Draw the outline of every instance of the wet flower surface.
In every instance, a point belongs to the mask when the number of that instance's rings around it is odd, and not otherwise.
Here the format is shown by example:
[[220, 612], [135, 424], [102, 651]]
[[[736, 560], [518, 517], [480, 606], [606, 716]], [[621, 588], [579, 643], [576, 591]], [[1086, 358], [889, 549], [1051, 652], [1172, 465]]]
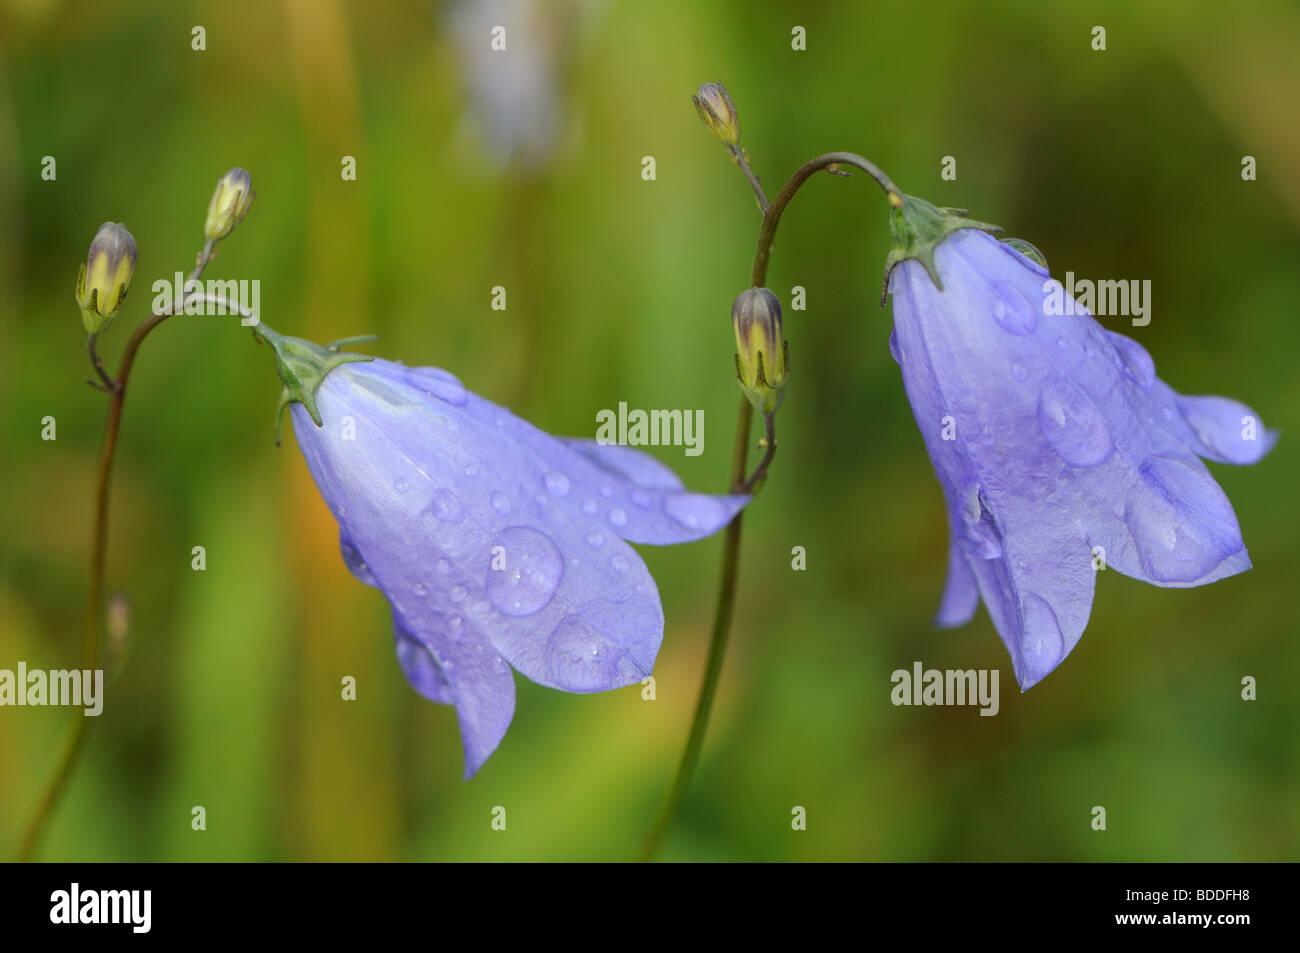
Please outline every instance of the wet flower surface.
[[464, 745], [466, 777], [474, 774], [500, 742], [513, 716], [515, 695], [512, 667], [539, 684], [570, 692], [598, 692], [638, 682], [651, 672], [662, 637], [664, 619], [656, 584], [630, 542], [664, 545], [699, 539], [725, 526], [749, 498], [690, 493], [671, 469], [636, 449], [553, 437], [467, 390], [447, 371], [377, 361], [339, 366], [327, 374], [315, 395], [323, 427], [316, 427], [302, 403], [291, 406], [295, 433], [313, 477], [339, 524], [343, 559], [357, 578], [382, 590], [392, 606], [397, 656], [410, 683], [426, 698], [456, 707]]
[[1199, 586], [1248, 569], [1250, 562], [1231, 503], [1199, 458], [1244, 465], [1259, 460], [1276, 440], [1247, 405], [1224, 397], [1180, 395], [1157, 377], [1151, 355], [1132, 338], [1105, 329], [1088, 314], [1052, 315], [1044, 307], [1048, 269], [982, 231], [966, 228], [947, 237], [933, 249], [942, 291], [917, 259], [902, 261], [891, 275], [895, 326], [889, 344], [946, 499], [951, 534], [948, 576], [936, 622], [950, 627], [970, 620], [981, 596], [1011, 656], [1021, 689], [1028, 689], [1055, 668], [1078, 643], [1090, 615], [1097, 572], [1103, 566], [1157, 586]]

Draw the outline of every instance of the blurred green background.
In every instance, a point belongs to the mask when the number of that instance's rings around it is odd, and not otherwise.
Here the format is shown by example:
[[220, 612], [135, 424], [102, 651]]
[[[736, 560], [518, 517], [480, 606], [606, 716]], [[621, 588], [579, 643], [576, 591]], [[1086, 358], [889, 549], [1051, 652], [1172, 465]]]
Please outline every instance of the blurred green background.
[[[93, 480], [106, 400], [91, 389], [74, 289], [77, 266], [101, 221], [124, 221], [141, 245], [132, 297], [103, 346], [111, 369], [157, 278], [192, 267], [212, 186], [230, 165], [249, 168], [259, 197], [207, 276], [260, 279], [262, 316], [277, 330], [318, 340], [376, 331], [380, 356], [451, 368], [470, 387], [552, 432], [592, 435], [601, 407], [703, 408], [705, 454], [658, 449], [695, 489], [725, 487], [737, 400], [728, 305], [747, 283], [758, 217], [750, 190], [688, 102], [698, 82], [725, 81], [742, 112], [743, 142], [770, 192], [805, 158], [834, 148], [866, 153], [910, 193], [966, 208], [1043, 248], [1055, 274], [1152, 280], [1153, 322], [1136, 333], [1174, 388], [1242, 398], [1284, 436], [1256, 468], [1212, 467], [1234, 504], [1256, 568], [1201, 590], [1161, 590], [1106, 572], [1084, 639], [1057, 671], [1024, 696], [985, 611], [960, 630], [932, 630], [948, 545], [941, 497], [886, 344], [891, 318], [876, 306], [888, 235], [885, 201], [869, 180], [820, 177], [804, 189], [783, 222], [768, 283], [784, 299], [804, 285], [808, 310], [786, 313], [793, 368], [772, 478], [746, 520], [737, 622], [701, 767], [663, 853], [673, 859], [1295, 859], [1300, 838], [1300, 652], [1296, 638], [1300, 353], [1299, 9], [1293, 2], [1096, 4], [572, 2], [346, 4], [337, 0], [177, 3], [0, 0], [0, 668], [78, 665]], [[561, 694], [519, 679], [515, 724], [480, 774], [465, 784], [455, 714], [411, 692], [395, 663], [386, 602], [346, 574], [332, 521], [293, 442], [272, 447], [272, 361], [230, 317], [175, 318], [147, 340], [133, 376], [116, 470], [108, 582], [132, 600], [129, 651], [40, 856], [51, 859], [617, 859], [633, 857], [672, 779], [702, 674], [722, 539], [643, 553], [660, 586], [667, 622], [653, 703], [633, 688], [595, 697]], [[62, 709], [0, 709], [0, 856], [8, 857], [77, 715]], [[1002, 670], [1002, 710], [892, 707], [890, 673], [912, 665]], [[487, 50], [495, 23], [507, 26], [507, 53]], [[1242, 676], [1259, 678], [1259, 700], [1240, 700]], [[339, 700], [342, 676], [358, 678], [358, 701]], [[1259, 181], [1241, 181], [1242, 156], [1256, 156]], [[207, 832], [190, 830], [191, 806], [207, 808]], [[488, 307], [494, 285], [508, 288], [508, 311]], [[942, 156], [957, 157], [957, 181], [940, 181]], [[193, 545], [207, 547], [207, 572], [190, 570]], [[1108, 831], [1090, 829], [1092, 806], [1107, 807]], [[507, 807], [507, 832], [489, 829], [493, 806]], [[807, 547], [807, 571], [791, 571], [792, 546]], [[57, 442], [39, 439], [44, 415], [57, 418]], [[342, 156], [357, 157], [357, 181], [340, 179]], [[807, 28], [807, 51], [790, 50], [793, 25]], [[807, 808], [807, 831], [791, 831], [792, 806]], [[1107, 28], [1107, 51], [1091, 50], [1092, 26]], [[205, 26], [207, 51], [191, 50], [192, 26]], [[44, 155], [57, 158], [57, 181], [40, 178]], [[656, 157], [657, 180], [641, 180], [644, 155]]]

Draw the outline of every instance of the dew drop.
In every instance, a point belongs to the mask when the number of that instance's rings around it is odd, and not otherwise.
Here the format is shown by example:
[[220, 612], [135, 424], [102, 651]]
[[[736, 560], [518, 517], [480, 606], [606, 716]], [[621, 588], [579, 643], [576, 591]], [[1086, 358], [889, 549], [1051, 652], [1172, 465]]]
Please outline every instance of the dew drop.
[[617, 573], [622, 574], [627, 572], [630, 567], [628, 560], [621, 554], [616, 554], [610, 558], [610, 565]]
[[1063, 351], [1067, 350], [1069, 345], [1067, 340], [1064, 336], [1060, 336], [1057, 341], [1057, 345], [1059, 350]]
[[458, 498], [448, 489], [440, 488], [433, 493], [429, 509], [438, 521], [446, 523], [458, 523], [464, 519], [464, 510]]
[[603, 637], [577, 615], [570, 614], [563, 617], [547, 639], [552, 678], [570, 691], [590, 691], [605, 685], [613, 674], [609, 656], [616, 653], [602, 653]]
[[600, 494], [602, 497], [609, 498], [613, 496], [613, 488], [608, 484], [603, 484], [600, 489]]
[[588, 544], [595, 548], [603, 546], [606, 538], [604, 534], [598, 531], [592, 531], [586, 534], [586, 540]]
[[515, 617], [531, 616], [543, 608], [552, 600], [563, 576], [564, 558], [553, 541], [538, 530], [524, 526], [510, 526], [494, 537], [493, 548], [501, 546], [505, 553], [505, 569], [488, 568], [485, 584], [485, 591], [492, 606], [504, 615]]
[[609, 523], [615, 527], [622, 527], [626, 525], [627, 521], [627, 514], [622, 508], [614, 508], [609, 512], [608, 517]]
[[1156, 378], [1153, 359], [1143, 346], [1136, 341], [1124, 335], [1107, 331], [1108, 337], [1118, 353], [1120, 366], [1127, 376], [1132, 380], [1144, 391], [1150, 391]]
[[1018, 363], [1012, 363], [1012, 374], [1014, 379], [1018, 382], [1025, 382], [1029, 376], [1029, 371], [1022, 365]]
[[1243, 549], [1239, 526], [1229, 500], [1203, 466], [1195, 458], [1167, 455], [1152, 455], [1138, 468], [1147, 485], [1130, 496], [1125, 513], [1125, 522], [1133, 536], [1143, 569], [1154, 581], [1164, 583], [1193, 583], [1210, 573], [1224, 560]]
[[678, 523], [688, 529], [697, 530], [706, 527], [716, 527], [722, 525], [724, 514], [722, 504], [709, 495], [692, 493], [676, 493], [665, 497], [663, 505], [665, 512]]
[[650, 495], [644, 490], [638, 488], [631, 491], [630, 497], [633, 503], [640, 508], [648, 508], [652, 501]]
[[394, 487], [397, 493], [405, 493], [409, 488], [409, 482], [404, 476], [395, 480]]
[[424, 597], [427, 593], [427, 588], [423, 583], [417, 582], [412, 587], [413, 593], [418, 597]]
[[992, 287], [994, 294], [992, 302], [992, 312], [997, 323], [1005, 331], [1014, 335], [1020, 336], [1032, 333], [1037, 326], [1037, 310], [1018, 288], [1006, 281], [995, 281]]
[[470, 463], [464, 469], [464, 473], [466, 477], [472, 478], [477, 477], [480, 471], [478, 465], [474, 463]]
[[1083, 391], [1076, 385], [1062, 378], [1053, 376], [1044, 381], [1039, 396], [1037, 412], [1038, 420], [1045, 437], [1067, 464], [1074, 467], [1091, 467], [1104, 462], [1110, 457], [1114, 449], [1112, 437], [1101, 414]]
[[1055, 668], [1064, 656], [1064, 639], [1055, 612], [1043, 598], [1035, 593], [1026, 592], [1021, 601], [1023, 629], [1020, 641], [1021, 682], [1031, 684], [1038, 681]]
[[903, 349], [897, 338], [896, 329], [891, 329], [888, 344], [890, 356], [901, 366], [904, 360], [905, 356]]
[[460, 603], [466, 598], [467, 592], [466, 588], [462, 585], [457, 584], [450, 587], [448, 591], [448, 596], [453, 603]]
[[435, 567], [440, 574], [448, 574], [451, 570], [451, 564], [447, 559], [443, 558], [436, 559]]
[[553, 495], [559, 497], [566, 496], [570, 490], [570, 482], [568, 478], [565, 474], [558, 472], [551, 472], [546, 474], [544, 479], [547, 490]]
[[986, 560], [1000, 558], [1003, 554], [999, 532], [978, 484], [971, 484], [964, 493], [961, 502], [962, 524], [960, 528], [959, 544], [964, 551], [977, 558]]
[[447, 623], [448, 629], [453, 640], [459, 642], [463, 637], [464, 633], [463, 620], [459, 615], [453, 615], [448, 618]]
[[491, 495], [491, 506], [497, 513], [503, 516], [508, 515], [511, 509], [511, 505], [508, 497], [502, 491], [494, 491]]
[[583, 513], [589, 516], [596, 514], [598, 507], [594, 500], [587, 500], [582, 505], [582, 509]]

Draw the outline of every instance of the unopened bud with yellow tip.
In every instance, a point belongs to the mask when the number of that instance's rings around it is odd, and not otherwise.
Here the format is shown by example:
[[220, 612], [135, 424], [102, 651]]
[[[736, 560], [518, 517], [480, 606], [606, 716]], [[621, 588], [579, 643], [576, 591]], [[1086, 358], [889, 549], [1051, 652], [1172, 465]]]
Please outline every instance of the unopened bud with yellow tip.
[[106, 330], [125, 299], [139, 252], [132, 234], [122, 224], [106, 222], [98, 230], [90, 246], [86, 262], [80, 265], [76, 289], [76, 300], [81, 310], [83, 322], [88, 334], [99, 334]]
[[251, 188], [251, 176], [244, 168], [236, 167], [229, 170], [219, 181], [210, 203], [205, 226], [205, 234], [209, 240], [220, 240], [230, 233], [243, 219], [247, 213], [255, 195]]
[[751, 288], [739, 294], [732, 305], [732, 318], [738, 350], [736, 357], [737, 375], [741, 388], [757, 411], [766, 414], [772, 414], [782, 403], [788, 367], [788, 350], [782, 334], [782, 311], [776, 295], [766, 288]]
[[740, 125], [737, 111], [725, 87], [717, 83], [706, 83], [699, 86], [697, 95], [691, 97], [701, 119], [720, 140], [729, 147], [737, 145], [740, 134]]

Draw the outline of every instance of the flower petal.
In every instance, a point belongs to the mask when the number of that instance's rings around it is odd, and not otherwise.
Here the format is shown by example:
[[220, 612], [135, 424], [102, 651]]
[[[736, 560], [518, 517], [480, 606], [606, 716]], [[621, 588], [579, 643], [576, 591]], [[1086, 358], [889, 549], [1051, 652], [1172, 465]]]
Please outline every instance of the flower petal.
[[979, 604], [979, 590], [966, 555], [955, 543], [950, 543], [948, 573], [940, 605], [934, 621], [936, 625], [943, 627], [954, 627], [966, 624], [973, 616]]

